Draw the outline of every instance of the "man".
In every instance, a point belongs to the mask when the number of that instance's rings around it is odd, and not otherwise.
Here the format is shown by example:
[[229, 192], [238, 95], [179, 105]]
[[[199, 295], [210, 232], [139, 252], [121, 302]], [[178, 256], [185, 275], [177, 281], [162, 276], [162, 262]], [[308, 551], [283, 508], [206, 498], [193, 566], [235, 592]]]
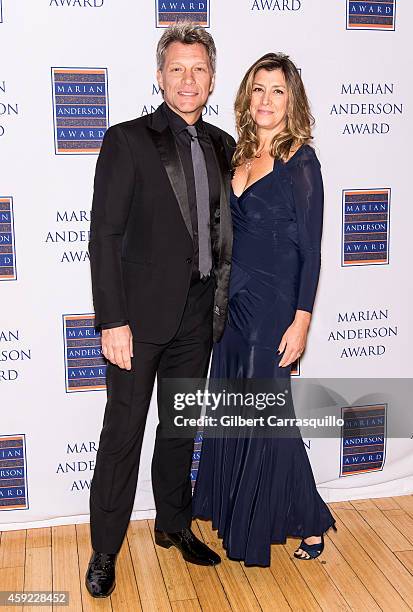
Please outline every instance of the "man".
[[[115, 584], [115, 561], [127, 528], [134, 502], [143, 434], [155, 378], [206, 378], [212, 342], [222, 336], [226, 313], [232, 239], [228, 194], [231, 174], [231, 159], [235, 144], [231, 136], [202, 120], [202, 111], [214, 84], [216, 50], [212, 37], [203, 28], [186, 23], [172, 26], [161, 37], [157, 49], [157, 78], [165, 100], [153, 114], [113, 126], [106, 133], [96, 167], [91, 226], [90, 253], [96, 325], [102, 327], [102, 352], [108, 360], [107, 381], [108, 396], [90, 496], [91, 532], [93, 551], [86, 576], [86, 586], [93, 597], [105, 597], [113, 591]], [[173, 406], [161, 406], [158, 395], [159, 422], [152, 464], [152, 482], [156, 508], [155, 543], [164, 547], [177, 546], [186, 561], [206, 565], [218, 564], [221, 558], [195, 537], [191, 530], [191, 491], [190, 472], [194, 440], [161, 436], [163, 412]]]

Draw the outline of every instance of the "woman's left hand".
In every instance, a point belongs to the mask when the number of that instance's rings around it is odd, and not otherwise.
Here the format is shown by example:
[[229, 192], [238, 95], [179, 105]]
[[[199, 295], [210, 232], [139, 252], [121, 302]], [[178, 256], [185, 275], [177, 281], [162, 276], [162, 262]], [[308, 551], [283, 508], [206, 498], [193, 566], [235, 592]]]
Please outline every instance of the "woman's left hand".
[[285, 367], [293, 363], [301, 356], [305, 349], [307, 338], [308, 330], [312, 314], [306, 311], [297, 310], [295, 318], [292, 324], [287, 329], [282, 338], [278, 348], [278, 353], [284, 353], [279, 363], [279, 367]]

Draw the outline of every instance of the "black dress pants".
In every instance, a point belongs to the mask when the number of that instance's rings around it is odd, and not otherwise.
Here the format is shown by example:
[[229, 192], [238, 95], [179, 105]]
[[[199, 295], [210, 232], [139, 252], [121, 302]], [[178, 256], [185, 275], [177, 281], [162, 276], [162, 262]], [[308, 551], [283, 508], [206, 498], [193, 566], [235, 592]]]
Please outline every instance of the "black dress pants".
[[[107, 401], [90, 494], [90, 515], [92, 546], [96, 552], [117, 553], [121, 546], [130, 518], [135, 497], [143, 436], [155, 378], [199, 378], [206, 377], [212, 345], [212, 327], [214, 284], [213, 278], [204, 282], [198, 281], [190, 287], [182, 319], [177, 332], [171, 341], [163, 345], [138, 342], [134, 342], [134, 353], [131, 370], [127, 371], [109, 363], [107, 370]], [[155, 527], [171, 533], [190, 526], [192, 497], [190, 474], [193, 449], [193, 438], [166, 438], [159, 435], [162, 424], [162, 414], [165, 409], [172, 410], [172, 406], [160, 409], [158, 393], [158, 406], [159, 420], [152, 463], [152, 483], [156, 509]]]

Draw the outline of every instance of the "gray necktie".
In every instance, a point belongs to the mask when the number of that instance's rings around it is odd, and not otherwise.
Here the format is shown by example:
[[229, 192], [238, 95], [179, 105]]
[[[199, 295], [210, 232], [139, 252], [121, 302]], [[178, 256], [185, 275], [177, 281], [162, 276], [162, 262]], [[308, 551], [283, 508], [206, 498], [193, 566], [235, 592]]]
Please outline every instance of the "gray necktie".
[[210, 273], [212, 266], [212, 260], [210, 230], [209, 184], [205, 159], [202, 149], [199, 143], [197, 132], [195, 126], [186, 126], [191, 138], [191, 151], [194, 173], [196, 198], [198, 229], [199, 255], [199, 268], [201, 279]]

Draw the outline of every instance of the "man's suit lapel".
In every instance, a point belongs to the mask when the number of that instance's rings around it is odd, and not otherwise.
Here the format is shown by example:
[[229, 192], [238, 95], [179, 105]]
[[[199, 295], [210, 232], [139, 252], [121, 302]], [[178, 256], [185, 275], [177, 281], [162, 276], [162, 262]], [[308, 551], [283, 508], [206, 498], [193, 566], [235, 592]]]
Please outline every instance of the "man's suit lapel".
[[154, 143], [159, 152], [161, 160], [165, 168], [172, 188], [180, 208], [181, 213], [188, 231], [192, 239], [192, 226], [187, 191], [186, 182], [183, 168], [172, 132], [160, 107], [153, 115], [150, 127], [150, 133]]

